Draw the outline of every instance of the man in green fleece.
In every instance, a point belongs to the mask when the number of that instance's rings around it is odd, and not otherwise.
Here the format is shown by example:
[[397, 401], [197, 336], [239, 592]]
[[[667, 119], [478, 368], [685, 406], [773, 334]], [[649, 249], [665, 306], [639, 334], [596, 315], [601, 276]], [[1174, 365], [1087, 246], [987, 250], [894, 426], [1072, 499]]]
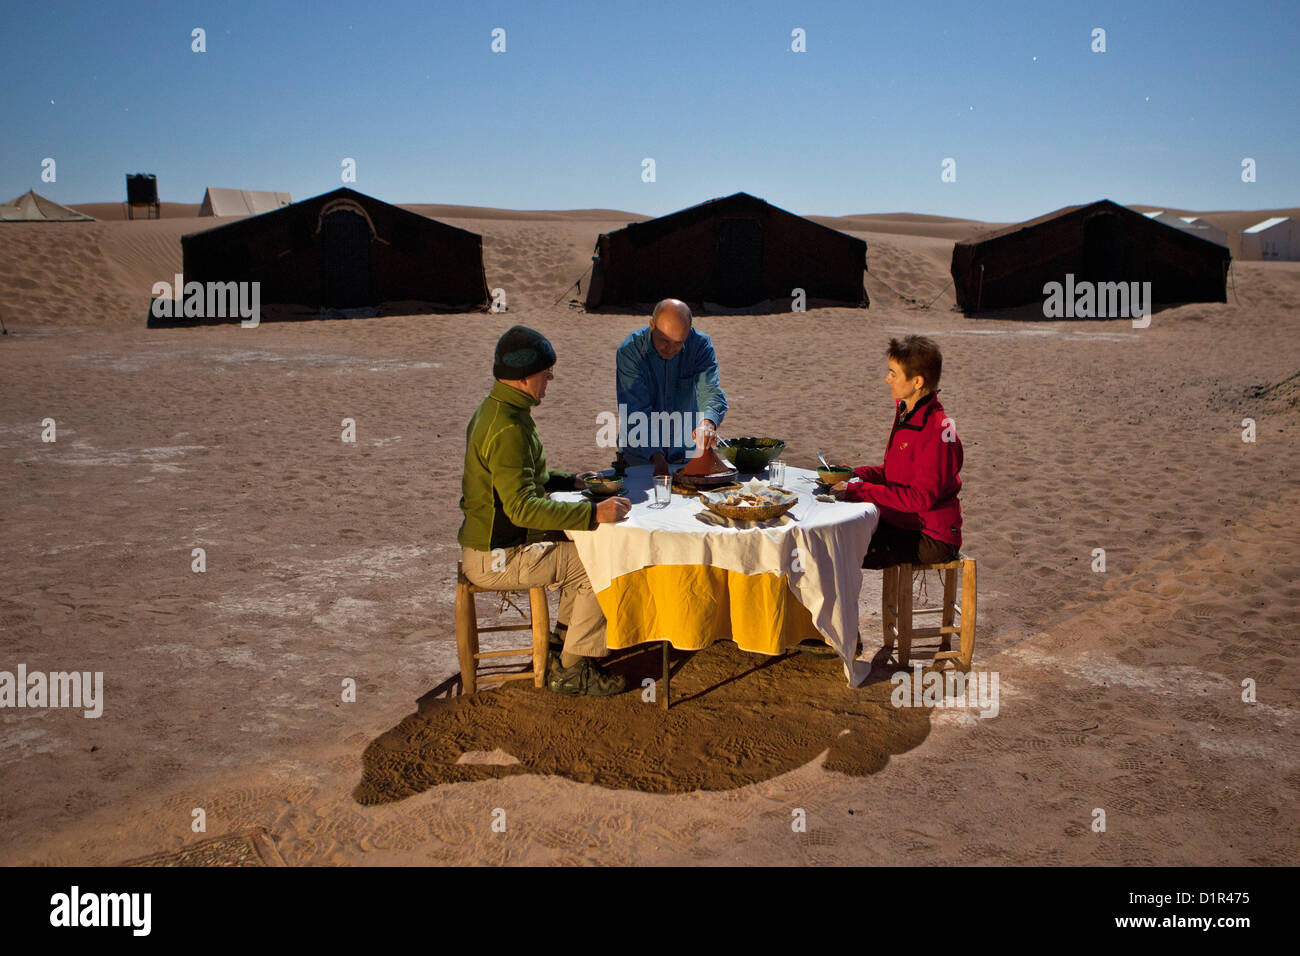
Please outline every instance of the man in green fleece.
[[584, 488], [583, 476], [547, 469], [545, 453], [529, 409], [543, 401], [557, 356], [546, 338], [532, 329], [514, 325], [496, 343], [493, 372], [496, 382], [469, 422], [460, 507], [465, 515], [457, 538], [462, 547], [462, 567], [467, 578], [476, 585], [497, 589], [523, 589], [542, 585], [561, 589], [556, 631], [565, 636], [559, 660], [548, 659], [547, 687], [556, 692], [571, 695], [611, 695], [625, 690], [625, 678], [611, 674], [594, 660], [607, 655], [604, 618], [574, 544], [563, 537], [563, 530], [592, 530], [597, 523], [621, 520], [632, 506], [628, 499], [614, 496], [598, 502], [552, 502], [545, 492]]

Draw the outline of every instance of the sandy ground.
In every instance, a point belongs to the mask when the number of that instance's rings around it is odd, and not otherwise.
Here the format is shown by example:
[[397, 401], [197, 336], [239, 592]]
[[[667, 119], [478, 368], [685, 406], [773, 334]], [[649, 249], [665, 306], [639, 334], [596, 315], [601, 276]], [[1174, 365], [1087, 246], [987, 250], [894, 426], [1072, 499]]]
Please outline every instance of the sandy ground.
[[[766, 757], [731, 787], [669, 792], [590, 784], [576, 763], [536, 772], [488, 735], [466, 735], [465, 774], [412, 778], [409, 796], [366, 798], [369, 760], [405, 729], [468, 706], [429, 695], [457, 671], [452, 610], [464, 424], [489, 386], [493, 342], [515, 321], [544, 330], [558, 350], [557, 378], [535, 416], [555, 467], [605, 467], [611, 455], [595, 445], [596, 413], [613, 407], [613, 349], [639, 318], [586, 315], [569, 304], [598, 234], [633, 218], [603, 211], [549, 216], [464, 211], [447, 221], [483, 233], [489, 284], [509, 290], [509, 315], [423, 316], [150, 331], [143, 327], [149, 287], [180, 268], [179, 235], [208, 224], [194, 219], [5, 226], [0, 243], [0, 451], [0, 669], [104, 671], [104, 716], [53, 710], [0, 710], [0, 858], [9, 863], [109, 863], [192, 844], [191, 811], [205, 810], [208, 835], [266, 825], [288, 864], [495, 863], [943, 863], [1284, 864], [1300, 853], [1296, 629], [1300, 599], [1299, 390], [1299, 349], [1300, 263], [1235, 264], [1236, 302], [1163, 310], [1145, 330], [1123, 322], [973, 321], [953, 312], [947, 272], [952, 243], [981, 225], [901, 216], [846, 218], [870, 246], [872, 309], [699, 319], [716, 344], [731, 408], [723, 433], [782, 436], [791, 462], [808, 465], [819, 448], [839, 458], [878, 463], [892, 418], [882, 353], [890, 335], [922, 331], [944, 347], [943, 402], [962, 433], [966, 550], [978, 559], [980, 606], [975, 668], [1000, 675], [1000, 713], [986, 720], [968, 709], [885, 710], [886, 683], [857, 692], [875, 724], [856, 722], [834, 666], [809, 712], [843, 711], [845, 728], [878, 727], [877, 759], [849, 759], [837, 732]], [[744, 770], [746, 749], [700, 742], [703, 704], [686, 699], [664, 725], [686, 757], [708, 748]], [[804, 659], [776, 662], [755, 686], [786, 711], [818, 686]], [[620, 722], [590, 700], [555, 715], [557, 739], [581, 720], [603, 740], [619, 740]], [[879, 574], [868, 572], [860, 599], [868, 654], [879, 645]], [[342, 418], [357, 420], [357, 444], [340, 442]], [[207, 573], [191, 572], [193, 547], [206, 548]], [[40, 441], [44, 418], [57, 421], [57, 443]], [[732, 666], [727, 648], [696, 668]], [[340, 700], [343, 679], [357, 681], [356, 703]], [[1257, 441], [1242, 442], [1244, 417], [1256, 420]], [[1245, 679], [1257, 683], [1256, 703], [1242, 702]], [[1093, 571], [1093, 549], [1105, 548], [1106, 571]]]

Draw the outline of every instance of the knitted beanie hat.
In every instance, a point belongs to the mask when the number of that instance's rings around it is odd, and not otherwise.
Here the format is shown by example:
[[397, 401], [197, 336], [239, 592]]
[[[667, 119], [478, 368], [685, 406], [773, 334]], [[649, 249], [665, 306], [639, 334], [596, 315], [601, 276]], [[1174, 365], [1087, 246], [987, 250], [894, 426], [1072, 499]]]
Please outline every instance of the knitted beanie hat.
[[547, 369], [556, 363], [556, 355], [549, 341], [537, 331], [517, 324], [503, 334], [497, 343], [494, 358], [493, 374], [496, 379], [518, 380]]

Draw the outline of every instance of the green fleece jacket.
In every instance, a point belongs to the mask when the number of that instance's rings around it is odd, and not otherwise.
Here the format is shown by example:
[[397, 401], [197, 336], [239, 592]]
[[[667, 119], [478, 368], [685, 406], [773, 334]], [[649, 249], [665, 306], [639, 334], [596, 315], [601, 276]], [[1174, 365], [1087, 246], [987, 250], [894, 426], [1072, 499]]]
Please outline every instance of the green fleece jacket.
[[457, 539], [463, 547], [486, 551], [540, 540], [548, 530], [589, 530], [595, 528], [595, 505], [590, 502], [560, 502], [547, 499], [546, 490], [573, 489], [573, 474], [547, 469], [545, 453], [529, 409], [539, 403], [530, 396], [498, 380], [480, 405], [468, 425], [460, 507], [465, 515]]

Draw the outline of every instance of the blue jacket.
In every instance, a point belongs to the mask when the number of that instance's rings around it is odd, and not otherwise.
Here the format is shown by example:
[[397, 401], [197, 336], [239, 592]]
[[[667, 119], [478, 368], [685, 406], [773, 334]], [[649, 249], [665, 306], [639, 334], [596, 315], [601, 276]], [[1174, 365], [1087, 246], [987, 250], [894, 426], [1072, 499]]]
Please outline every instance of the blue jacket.
[[[728, 407], [725, 394], [720, 385], [716, 355], [710, 337], [692, 328], [682, 349], [671, 360], [665, 360], [654, 350], [650, 327], [629, 334], [618, 348], [616, 358], [616, 387], [621, 416], [620, 443], [630, 464], [647, 464], [654, 452], [662, 452], [669, 461], [682, 461], [694, 446], [691, 435], [699, 420], [707, 418], [720, 427]], [[661, 413], [680, 413], [680, 433], [676, 431]], [[652, 419], [657, 412], [661, 418]]]

